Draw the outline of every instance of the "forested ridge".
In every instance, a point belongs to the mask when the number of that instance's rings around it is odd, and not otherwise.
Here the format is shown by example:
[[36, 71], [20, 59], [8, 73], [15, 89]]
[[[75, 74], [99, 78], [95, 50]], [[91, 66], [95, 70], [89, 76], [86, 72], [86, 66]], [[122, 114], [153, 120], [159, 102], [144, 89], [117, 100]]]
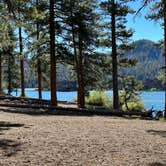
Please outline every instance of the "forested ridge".
[[158, 46], [157, 43], [154, 42], [149, 40], [143, 39], [144, 40], [139, 40], [134, 42], [134, 49], [131, 50], [125, 53], [126, 57], [135, 59], [139, 62], [134, 67], [126, 70], [123, 72], [127, 72], [130, 75], [134, 75], [137, 79], [142, 81], [144, 86], [143, 89], [148, 90], [152, 88], [155, 88], [159, 90], [163, 90], [164, 88], [164, 87], [158, 79], [157, 79], [160, 74], [162, 71], [162, 67], [164, 66], [164, 62], [163, 49]]
[[[158, 47], [156, 43], [152, 41], [146, 39], [142, 39], [134, 42], [134, 47], [132, 50], [125, 52], [125, 56], [130, 59], [131, 58], [135, 59], [138, 61], [137, 65], [132, 68], [123, 70], [122, 72], [129, 74], [127, 75], [132, 75], [136, 77], [137, 79], [142, 81], [144, 85], [143, 89], [146, 90], [150, 90], [151, 88], [155, 88], [158, 90], [163, 90], [164, 88], [162, 84], [157, 79], [157, 78], [159, 74], [161, 70], [162, 72], [162, 66], [164, 65], [163, 60], [164, 60], [162, 48]], [[70, 66], [61, 64], [59, 64], [57, 68], [57, 82], [58, 90], [64, 91], [77, 90], [76, 83], [76, 79], [72, 78], [71, 71], [72, 73]], [[33, 79], [35, 80], [29, 80], [26, 87], [33, 88], [37, 85], [37, 80]], [[29, 71], [29, 67], [27, 64], [27, 71]]]
[[[135, 65], [137, 66], [131, 67], [133, 68], [123, 70], [122, 72], [129, 74], [127, 75], [132, 75], [136, 77], [137, 79], [142, 81], [144, 85], [143, 89], [148, 90], [152, 89], [150, 88], [155, 88], [159, 90], [163, 90], [164, 88], [162, 84], [157, 79], [158, 76], [161, 71], [164, 64], [163, 59], [164, 61], [163, 53], [163, 49], [158, 46], [157, 43], [154, 42], [146, 39], [142, 39], [134, 42], [134, 48], [131, 50], [126, 52], [125, 55], [126, 57], [130, 59], [131, 58], [135, 59], [139, 62]], [[58, 69], [59, 76], [57, 80], [59, 82], [64, 81], [64, 83], [68, 84], [67, 82], [73, 80], [70, 75], [70, 71], [69, 67], [61, 65], [60, 65]], [[76, 91], [76, 86], [75, 89]]]
[[160, 70], [164, 63], [163, 61], [164, 59], [163, 54], [163, 50], [157, 46], [157, 44], [149, 40], [138, 40], [140, 41], [135, 41], [134, 44], [135, 48], [127, 52], [126, 53], [126, 57], [133, 58], [135, 58], [138, 62], [138, 64], [129, 70], [128, 71], [129, 75], [130, 74], [136, 75], [137, 79], [145, 81], [145, 80], [150, 79], [155, 79], [159, 73]]

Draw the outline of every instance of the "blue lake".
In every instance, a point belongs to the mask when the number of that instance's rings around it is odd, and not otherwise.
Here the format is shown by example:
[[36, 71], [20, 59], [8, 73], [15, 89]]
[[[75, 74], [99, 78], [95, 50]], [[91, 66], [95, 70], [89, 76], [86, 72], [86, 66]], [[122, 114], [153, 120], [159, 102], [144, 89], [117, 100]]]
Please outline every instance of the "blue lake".
[[[162, 110], [164, 110], [164, 105], [165, 93], [162, 91], [153, 92], [147, 91], [143, 91], [140, 95], [140, 96], [144, 103], [146, 109], [151, 109], [153, 105], [153, 109]], [[66, 101], [70, 102], [74, 100], [73, 99], [77, 94], [77, 92], [57, 92], [57, 97], [59, 101]], [[33, 89], [26, 89], [26, 96], [32, 98], [38, 98], [38, 92]], [[43, 99], [50, 99], [50, 91], [43, 91], [42, 94]], [[107, 91], [106, 93], [111, 96], [112, 96], [112, 91]], [[18, 96], [20, 96], [20, 90], [18, 90], [17, 95]], [[13, 92], [12, 95], [15, 96], [16, 96], [16, 92]]]

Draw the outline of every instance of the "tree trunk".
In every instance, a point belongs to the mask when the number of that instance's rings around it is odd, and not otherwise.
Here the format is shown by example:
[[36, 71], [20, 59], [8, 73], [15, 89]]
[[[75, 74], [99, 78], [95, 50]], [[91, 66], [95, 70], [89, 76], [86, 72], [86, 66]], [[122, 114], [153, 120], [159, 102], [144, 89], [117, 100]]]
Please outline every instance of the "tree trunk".
[[78, 107], [81, 108], [85, 108], [85, 93], [84, 86], [83, 77], [82, 66], [81, 68], [82, 65], [80, 61], [77, 63], [79, 63], [79, 67], [77, 68], [78, 70], [77, 71], [77, 75], [78, 89], [78, 102], [77, 100], [78, 104]]
[[38, 74], [38, 95], [39, 99], [42, 99], [42, 85], [41, 87], [42, 83], [42, 78], [41, 65], [41, 61], [39, 57], [38, 60], [37, 64], [38, 66], [37, 65], [38, 70], [37, 68]]
[[[38, 59], [37, 66], [38, 80], [38, 98], [41, 99], [42, 99], [42, 78], [41, 65], [41, 61], [39, 55], [40, 53], [38, 48], [37, 53]], [[37, 31], [37, 40], [39, 40], [39, 32], [40, 34], [39, 29], [39, 24], [38, 21], [36, 25]], [[39, 3], [38, 5], [38, 0], [36, 0], [37, 9], [38, 7]]]
[[[84, 86], [83, 71], [83, 63], [82, 65], [83, 61], [82, 49], [81, 44], [81, 39], [79, 36], [79, 56], [77, 53], [76, 43], [75, 38], [75, 34], [73, 24], [72, 27], [72, 31], [73, 43], [75, 64], [76, 71], [77, 77], [78, 88], [77, 89], [77, 104], [79, 108], [85, 108], [85, 93]], [[72, 16], [72, 11], [71, 14]]]
[[[82, 55], [82, 54], [80, 51], [78, 56], [77, 52], [76, 41], [75, 36], [75, 32], [73, 24], [72, 25], [72, 38], [73, 42], [74, 56], [75, 65], [77, 78], [77, 82], [78, 86], [77, 91], [77, 104], [79, 108], [84, 108], [85, 106], [85, 100], [84, 102], [85, 98], [84, 89], [82, 87], [84, 86], [82, 86], [83, 84], [81, 76], [82, 70], [82, 62], [80, 65], [80, 61], [83, 61], [79, 59], [80, 55]], [[73, 16], [72, 9], [71, 11], [71, 17]], [[74, 5], [73, 3], [72, 5]]]
[[124, 99], [125, 98], [124, 100], [126, 109], [128, 110], [126, 111], [129, 111], [128, 102], [128, 100], [126, 92], [125, 93]]
[[23, 50], [22, 35], [22, 29], [23, 28], [19, 27], [19, 39], [20, 53], [20, 63], [21, 77], [21, 97], [25, 97], [25, 93], [24, 80], [24, 65]]
[[0, 96], [2, 93], [2, 57], [0, 53]]
[[10, 95], [12, 91], [11, 84], [11, 56], [12, 56], [9, 52], [8, 59], [8, 79], [7, 77], [8, 83], [8, 95]]
[[[77, 56], [78, 58], [77, 54], [77, 50], [76, 46], [75, 35], [74, 27], [72, 24], [72, 38], [73, 42], [74, 56], [75, 65], [77, 78], [77, 84], [79, 81], [78, 82], [79, 79], [79, 68], [78, 61]], [[80, 98], [80, 88], [78, 84], [77, 93], [77, 104], [79, 108]], [[71, 15], [72, 17], [72, 13], [71, 11]]]
[[55, 29], [54, 14], [54, 10], [55, 0], [50, 0], [50, 21], [49, 19], [50, 23], [50, 81], [51, 97], [51, 104], [52, 106], [56, 106], [57, 104], [56, 87], [56, 65], [55, 48]]
[[164, 15], [164, 51], [165, 65], [164, 63], [165, 67], [164, 65], [165, 69], [164, 67], [165, 71], [165, 108], [164, 117], [166, 120], [166, 1], [164, 0], [163, 1], [164, 9], [163, 7]]
[[80, 34], [79, 36], [79, 51], [78, 66], [79, 66], [78, 69], [80, 69], [76, 72], [78, 72], [78, 90], [79, 88], [78, 93], [79, 98], [78, 107], [81, 108], [85, 108], [85, 92], [84, 83], [83, 68], [83, 59], [82, 44], [82, 40]]
[[112, 39], [112, 69], [113, 85], [113, 109], [118, 110], [119, 108], [119, 103], [118, 88], [118, 73], [117, 58], [117, 52], [116, 37], [116, 22], [115, 18], [116, 14], [115, 12], [116, 12], [115, 6], [116, 8], [115, 3], [115, 2], [116, 1], [112, 0], [112, 4], [114, 5], [111, 18], [111, 23]]

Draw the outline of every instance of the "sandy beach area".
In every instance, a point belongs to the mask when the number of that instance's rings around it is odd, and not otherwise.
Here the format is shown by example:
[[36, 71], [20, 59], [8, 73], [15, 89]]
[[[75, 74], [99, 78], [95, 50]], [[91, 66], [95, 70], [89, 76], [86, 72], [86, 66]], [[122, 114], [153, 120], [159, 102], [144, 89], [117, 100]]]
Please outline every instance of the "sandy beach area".
[[4, 112], [0, 110], [0, 166], [166, 166], [166, 123], [161, 121], [155, 121], [123, 118], [107, 116], [95, 116], [49, 115], [30, 115]]

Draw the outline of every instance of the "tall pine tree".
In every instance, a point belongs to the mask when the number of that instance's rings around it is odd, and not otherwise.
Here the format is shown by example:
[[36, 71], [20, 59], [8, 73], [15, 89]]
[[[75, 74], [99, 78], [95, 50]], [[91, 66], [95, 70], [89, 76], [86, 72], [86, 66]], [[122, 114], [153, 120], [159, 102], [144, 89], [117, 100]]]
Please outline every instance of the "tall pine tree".
[[67, 50], [69, 50], [69, 59], [73, 60], [74, 69], [76, 73], [77, 85], [77, 90], [78, 92], [77, 97], [78, 107], [82, 108], [85, 107], [85, 89], [86, 83], [85, 79], [86, 75], [85, 62], [90, 65], [88, 58], [92, 57], [93, 59], [95, 45], [96, 45], [97, 34], [95, 31], [95, 23], [96, 15], [94, 11], [94, 2], [96, 1], [85, 0], [87, 1], [79, 0], [71, 0], [69, 1], [65, 1], [65, 3], [61, 5], [61, 17], [63, 18], [61, 21], [61, 25], [63, 30], [63, 34], [62, 39], [63, 41], [66, 45]]
[[127, 63], [127, 60], [124, 61], [122, 58], [125, 51], [132, 48], [130, 44], [130, 37], [132, 37], [132, 33], [133, 34], [131, 29], [127, 30], [126, 25], [127, 20], [126, 19], [127, 14], [132, 13], [133, 13], [133, 9], [132, 11], [127, 4], [127, 1], [122, 0], [118, 1], [112, 0], [104, 0], [106, 1], [102, 1], [100, 5], [102, 10], [103, 16], [101, 25], [101, 31], [102, 31], [101, 35], [100, 42], [102, 45], [110, 50], [111, 48], [111, 52], [112, 72], [113, 92], [113, 109], [117, 110], [119, 107], [118, 83], [118, 79], [119, 73], [118, 74], [120, 63], [123, 62]]

